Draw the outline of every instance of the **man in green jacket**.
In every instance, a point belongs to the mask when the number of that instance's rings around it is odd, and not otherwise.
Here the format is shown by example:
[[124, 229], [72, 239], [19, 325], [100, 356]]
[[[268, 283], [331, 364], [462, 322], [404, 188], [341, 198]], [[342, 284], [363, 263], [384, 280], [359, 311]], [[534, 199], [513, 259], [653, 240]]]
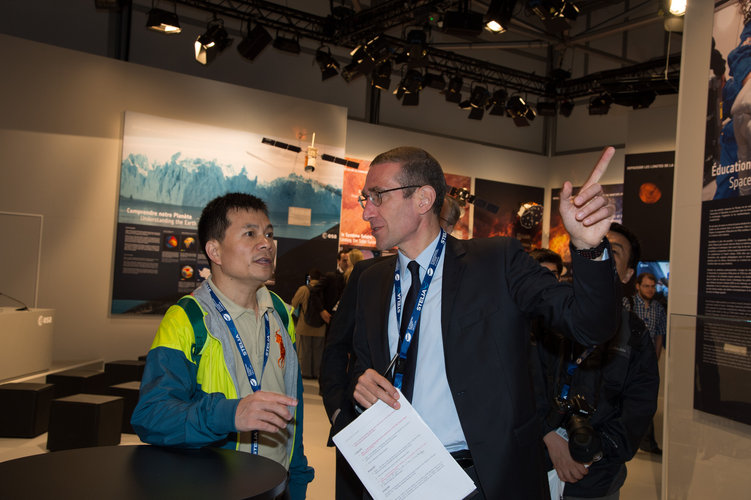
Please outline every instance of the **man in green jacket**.
[[148, 355], [138, 402], [131, 423], [143, 442], [166, 446], [192, 447], [217, 446], [261, 455], [276, 461], [290, 471], [289, 492], [292, 500], [304, 499], [307, 486], [314, 474], [303, 452], [302, 439], [303, 404], [301, 375], [294, 345], [294, 325], [290, 318], [290, 309], [263, 284], [272, 277], [275, 255], [273, 232], [265, 202], [249, 194], [231, 193], [211, 201], [203, 210], [198, 227], [199, 239], [211, 267], [211, 276], [189, 296], [184, 297], [165, 314]]

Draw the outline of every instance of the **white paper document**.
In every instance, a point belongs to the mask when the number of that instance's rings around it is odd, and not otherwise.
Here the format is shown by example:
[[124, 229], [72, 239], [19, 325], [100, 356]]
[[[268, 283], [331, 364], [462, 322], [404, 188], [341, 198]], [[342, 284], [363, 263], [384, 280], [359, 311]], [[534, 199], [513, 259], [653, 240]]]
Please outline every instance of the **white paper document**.
[[475, 490], [474, 483], [453, 458], [405, 398], [399, 396], [400, 410], [395, 410], [380, 400], [349, 425], [333, 437], [334, 442], [375, 500], [399, 500], [432, 498], [446, 500], [462, 500]]

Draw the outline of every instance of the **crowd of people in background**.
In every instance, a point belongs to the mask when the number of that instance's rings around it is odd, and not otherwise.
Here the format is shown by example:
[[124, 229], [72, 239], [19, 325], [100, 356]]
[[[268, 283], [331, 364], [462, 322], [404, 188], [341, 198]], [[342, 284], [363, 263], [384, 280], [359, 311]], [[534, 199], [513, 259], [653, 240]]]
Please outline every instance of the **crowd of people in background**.
[[[201, 216], [198, 233], [213, 272], [201, 287], [168, 310], [148, 357], [140, 399], [131, 422], [144, 442], [185, 447], [221, 445], [273, 458], [290, 472], [290, 499], [303, 498], [314, 473], [302, 451], [302, 378], [320, 379], [320, 391], [331, 425], [330, 438], [378, 400], [398, 409], [400, 396], [407, 398], [478, 488], [474, 498], [582, 498], [617, 499], [626, 478], [626, 464], [640, 448], [659, 454], [652, 421], [656, 410], [659, 381], [657, 361], [665, 344], [665, 310], [655, 297], [657, 278], [648, 272], [634, 276], [640, 252], [639, 240], [626, 228], [611, 221], [613, 210], [597, 182], [613, 153], [607, 150], [576, 197], [569, 182], [563, 186], [560, 211], [571, 238], [571, 264], [547, 248], [526, 252], [515, 238], [457, 239], [450, 236], [463, 211], [458, 201], [447, 195], [442, 169], [433, 157], [419, 148], [398, 148], [378, 156], [371, 164], [359, 204], [376, 240], [375, 258], [366, 258], [359, 248], [339, 250], [334, 271], [310, 269], [287, 305], [264, 285], [273, 276], [273, 231], [264, 202], [250, 195], [232, 193], [211, 202]], [[357, 476], [337, 450], [336, 499], [369, 498]], [[410, 304], [422, 292], [423, 306]]]

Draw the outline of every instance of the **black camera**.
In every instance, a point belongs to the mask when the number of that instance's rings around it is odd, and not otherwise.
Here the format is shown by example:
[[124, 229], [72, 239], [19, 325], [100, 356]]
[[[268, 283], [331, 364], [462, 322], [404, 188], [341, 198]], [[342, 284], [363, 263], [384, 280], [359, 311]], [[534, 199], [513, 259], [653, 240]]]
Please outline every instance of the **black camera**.
[[588, 421], [595, 410], [580, 394], [571, 398], [563, 399], [557, 396], [553, 401], [553, 406], [546, 417], [546, 423], [553, 428], [564, 427], [568, 435], [569, 450], [573, 459], [580, 463], [589, 463], [599, 461], [602, 457], [602, 447], [600, 437]]

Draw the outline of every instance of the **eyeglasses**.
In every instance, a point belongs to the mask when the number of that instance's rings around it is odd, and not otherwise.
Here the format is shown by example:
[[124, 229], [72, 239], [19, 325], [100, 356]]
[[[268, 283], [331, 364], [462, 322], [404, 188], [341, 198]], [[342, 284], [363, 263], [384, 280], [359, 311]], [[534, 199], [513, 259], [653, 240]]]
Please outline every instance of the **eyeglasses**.
[[382, 202], [382, 195], [392, 191], [405, 189], [412, 188], [418, 188], [422, 186], [418, 185], [407, 185], [388, 189], [384, 190], [370, 190], [370, 194], [367, 194], [363, 191], [361, 195], [358, 197], [358, 201], [363, 209], [365, 209], [367, 201], [369, 201], [377, 207], [381, 206]]

